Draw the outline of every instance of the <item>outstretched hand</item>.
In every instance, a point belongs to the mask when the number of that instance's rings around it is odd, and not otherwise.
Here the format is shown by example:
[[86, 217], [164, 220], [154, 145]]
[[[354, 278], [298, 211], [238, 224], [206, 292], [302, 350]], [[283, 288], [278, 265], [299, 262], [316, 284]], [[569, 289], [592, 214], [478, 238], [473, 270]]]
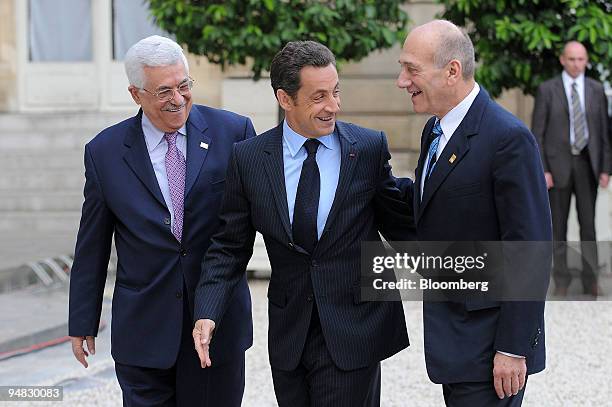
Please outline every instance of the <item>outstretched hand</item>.
[[210, 367], [212, 364], [209, 353], [209, 349], [215, 327], [215, 322], [209, 319], [201, 319], [196, 321], [192, 334], [193, 336], [195, 348], [198, 354], [202, 368]]

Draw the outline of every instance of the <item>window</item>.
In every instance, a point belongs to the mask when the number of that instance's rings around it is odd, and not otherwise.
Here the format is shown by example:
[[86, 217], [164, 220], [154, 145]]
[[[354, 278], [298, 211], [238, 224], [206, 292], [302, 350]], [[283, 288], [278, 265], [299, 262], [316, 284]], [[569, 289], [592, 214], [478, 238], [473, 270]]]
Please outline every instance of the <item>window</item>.
[[123, 60], [126, 52], [131, 46], [143, 38], [156, 34], [170, 37], [170, 35], [155, 25], [149, 11], [147, 0], [113, 0], [113, 58], [119, 61]]
[[91, 0], [29, 0], [29, 52], [30, 60], [34, 62], [69, 62], [92, 61], [92, 27]]

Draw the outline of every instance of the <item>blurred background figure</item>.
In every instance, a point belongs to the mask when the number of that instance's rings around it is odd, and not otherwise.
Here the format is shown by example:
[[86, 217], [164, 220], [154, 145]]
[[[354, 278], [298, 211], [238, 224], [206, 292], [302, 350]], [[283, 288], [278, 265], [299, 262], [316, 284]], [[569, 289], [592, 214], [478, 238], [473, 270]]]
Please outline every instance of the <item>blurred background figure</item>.
[[555, 296], [566, 296], [572, 277], [568, 269], [567, 256], [567, 229], [571, 198], [574, 194], [580, 230], [582, 269], [582, 284], [584, 293], [596, 297], [599, 291], [597, 282], [598, 260], [595, 227], [595, 207], [598, 185], [605, 189], [608, 185], [612, 162], [608, 129], [607, 101], [603, 85], [594, 79], [584, 77], [588, 62], [588, 52], [580, 42], [572, 41], [566, 44], [559, 60], [564, 69], [561, 74], [541, 84], [536, 95], [532, 121], [532, 130], [539, 143], [549, 195], [552, 215], [554, 240], [561, 243], [556, 244], [553, 275], [555, 283]]

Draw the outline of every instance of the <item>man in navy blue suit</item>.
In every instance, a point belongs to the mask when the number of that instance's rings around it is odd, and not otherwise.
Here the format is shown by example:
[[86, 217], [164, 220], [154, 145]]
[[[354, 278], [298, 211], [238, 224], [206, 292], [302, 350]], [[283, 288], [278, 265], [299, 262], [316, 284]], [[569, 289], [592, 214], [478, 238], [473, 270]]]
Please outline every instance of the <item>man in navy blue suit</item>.
[[213, 369], [202, 369], [193, 346], [192, 333], [194, 295], [200, 272], [200, 263], [219, 224], [218, 214], [224, 187], [227, 162], [234, 143], [255, 136], [250, 119], [228, 112], [191, 104], [193, 80], [189, 76], [188, 64], [180, 46], [170, 39], [153, 35], [138, 42], [126, 53], [125, 66], [130, 85], [128, 89], [133, 99], [141, 108], [137, 115], [104, 130], [86, 145], [84, 201], [70, 283], [69, 332], [75, 357], [87, 368], [86, 357], [95, 353], [95, 340], [98, 330], [111, 244], [114, 235], [118, 261], [112, 308], [112, 352], [125, 406], [240, 406], [244, 388], [244, 351], [252, 345], [251, 301], [246, 279], [241, 278], [228, 302], [228, 310], [218, 334], [220, 346], [210, 349], [217, 362]]
[[[550, 241], [552, 236], [550, 211], [540, 154], [534, 137], [522, 122], [491, 100], [487, 93], [474, 80], [475, 63], [473, 46], [468, 36], [451, 22], [438, 20], [415, 28], [407, 37], [399, 61], [402, 67], [396, 85], [410, 93], [415, 112], [435, 115], [427, 123], [422, 134], [421, 153], [416, 171], [413, 201], [418, 241]], [[545, 368], [544, 325], [544, 303], [540, 301], [503, 301], [467, 299], [463, 301], [424, 302], [425, 355], [428, 374], [433, 382], [442, 384], [445, 402], [449, 406], [519, 406], [522, 401], [527, 376]], [[544, 267], [532, 279], [547, 286], [550, 270]]]

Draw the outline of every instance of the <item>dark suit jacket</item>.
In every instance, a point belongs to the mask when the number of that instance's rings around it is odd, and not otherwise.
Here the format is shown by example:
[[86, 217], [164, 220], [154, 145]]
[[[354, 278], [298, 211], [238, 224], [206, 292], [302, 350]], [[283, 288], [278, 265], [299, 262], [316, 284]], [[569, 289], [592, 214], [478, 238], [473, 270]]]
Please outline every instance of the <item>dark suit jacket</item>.
[[221, 329], [225, 323], [227, 304], [252, 253], [253, 239], [257, 230], [263, 235], [272, 269], [268, 292], [269, 306], [269, 351], [271, 366], [283, 370], [294, 370], [299, 363], [311, 318], [312, 302], [316, 301], [326, 345], [336, 365], [343, 370], [358, 369], [387, 358], [409, 345], [401, 302], [361, 302], [360, 297], [360, 246], [362, 241], [380, 241], [379, 231], [392, 240], [413, 226], [410, 207], [404, 203], [403, 217], [392, 209], [401, 198], [390, 171], [388, 151], [385, 134], [338, 121], [336, 127], [341, 146], [341, 164], [338, 184], [332, 207], [323, 233], [313, 253], [309, 254], [294, 243], [287, 206], [282, 150], [282, 125], [255, 138], [235, 145], [228, 173], [226, 190], [221, 212], [223, 229], [216, 235], [202, 265], [202, 275], [196, 294], [195, 318], [208, 318], [216, 321]]
[[[486, 91], [482, 89], [443, 151], [426, 185], [422, 201], [420, 199], [420, 181], [428, 148], [425, 144], [435, 122], [433, 116], [428, 122], [422, 134], [421, 153], [416, 173], [414, 204], [418, 241], [548, 241], [552, 239], [550, 208], [538, 148], [534, 138], [522, 122], [491, 100]], [[492, 380], [492, 363], [495, 352], [500, 351], [526, 356], [529, 374], [545, 369], [544, 324], [544, 302], [506, 302], [467, 300], [462, 302], [424, 302], [425, 355], [428, 374], [432, 381], [438, 383], [454, 383]], [[548, 282], [550, 270], [546, 269], [540, 278]], [[449, 160], [453, 153], [456, 157], [452, 164]]]
[[[562, 187], [568, 185], [571, 169], [570, 116], [571, 110], [564, 89], [562, 77], [560, 75], [541, 84], [538, 89], [535, 101], [532, 120], [532, 129], [540, 147], [544, 170], [552, 173], [553, 179], [556, 186]], [[608, 123], [607, 100], [602, 84], [585, 76], [585, 105], [587, 126], [589, 131], [588, 150], [595, 183], [601, 173], [609, 173], [612, 169], [612, 154], [608, 132]]]
[[[183, 296], [187, 295], [191, 306], [200, 272], [200, 263], [210, 243], [210, 237], [219, 227], [218, 213], [223, 193], [226, 168], [233, 143], [255, 135], [250, 119], [229, 112], [193, 105], [187, 123], [187, 146], [183, 236], [181, 245], [171, 233], [170, 214], [161, 193], [148, 153], [141, 125], [142, 113], [104, 130], [85, 146], [85, 197], [71, 276], [70, 293], [69, 334], [73, 336], [97, 335], [110, 250], [113, 234], [118, 256], [116, 281], [112, 307], [112, 355], [117, 362], [129, 365], [157, 368], [168, 368], [175, 362], [181, 341], [183, 317]], [[252, 328], [250, 295], [245, 279], [241, 278], [228, 304], [227, 323], [217, 332], [224, 346], [213, 351], [219, 364], [247, 349], [252, 344]], [[200, 147], [201, 142], [209, 144], [207, 149]]]

